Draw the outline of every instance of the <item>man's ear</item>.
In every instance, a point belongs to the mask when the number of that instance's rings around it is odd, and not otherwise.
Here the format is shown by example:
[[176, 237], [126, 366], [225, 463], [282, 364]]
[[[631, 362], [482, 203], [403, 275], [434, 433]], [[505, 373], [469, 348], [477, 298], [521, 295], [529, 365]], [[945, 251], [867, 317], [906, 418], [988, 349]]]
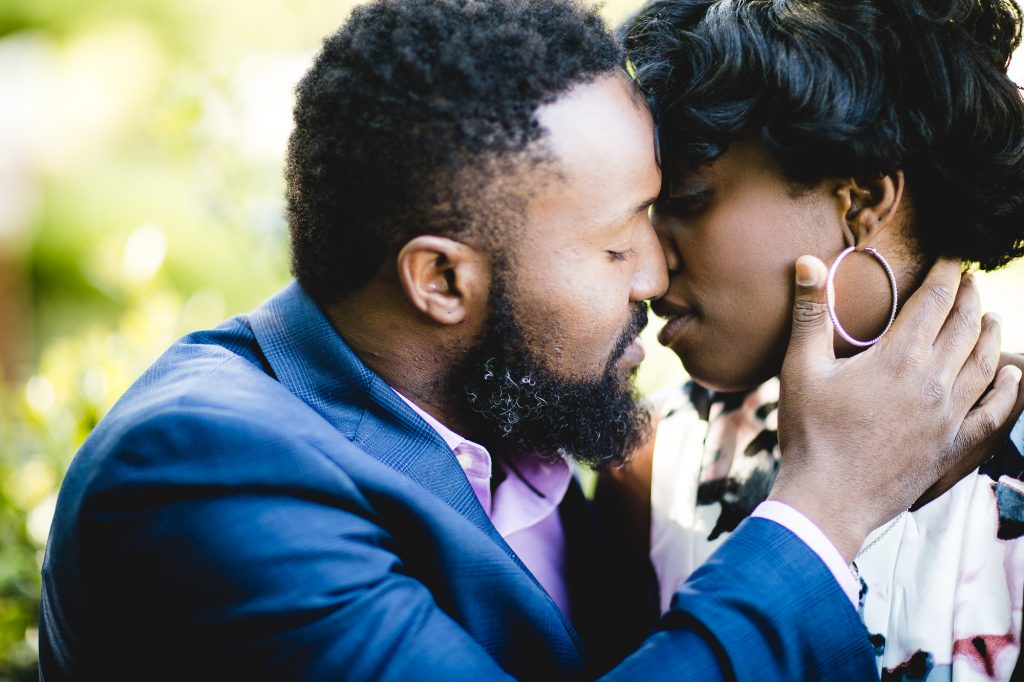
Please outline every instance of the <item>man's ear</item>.
[[452, 325], [463, 322], [469, 314], [486, 304], [489, 287], [489, 261], [476, 249], [453, 239], [431, 235], [422, 235], [414, 238], [404, 245], [397, 255], [397, 273], [406, 297], [415, 308], [437, 324]]
[[836, 191], [840, 201], [840, 208], [845, 216], [846, 237], [848, 245], [855, 245], [861, 248], [871, 245], [879, 235], [896, 222], [896, 217], [904, 194], [905, 180], [903, 171], [896, 171], [891, 174], [881, 175], [875, 178], [849, 178], [841, 181]]

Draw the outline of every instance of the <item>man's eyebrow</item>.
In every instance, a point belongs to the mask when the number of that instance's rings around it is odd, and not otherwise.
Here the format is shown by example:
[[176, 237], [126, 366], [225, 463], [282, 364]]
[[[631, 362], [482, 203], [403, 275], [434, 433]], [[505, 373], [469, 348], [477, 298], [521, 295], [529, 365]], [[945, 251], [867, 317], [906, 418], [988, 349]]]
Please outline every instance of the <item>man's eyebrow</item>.
[[617, 216], [603, 225], [602, 229], [608, 229], [619, 225], [631, 219], [637, 214], [648, 210], [656, 201], [658, 197], [654, 196], [645, 200], [632, 209]]
[[651, 206], [655, 204], [660, 194], [648, 198], [644, 201], [637, 207], [635, 212], [642, 212], [648, 210]]

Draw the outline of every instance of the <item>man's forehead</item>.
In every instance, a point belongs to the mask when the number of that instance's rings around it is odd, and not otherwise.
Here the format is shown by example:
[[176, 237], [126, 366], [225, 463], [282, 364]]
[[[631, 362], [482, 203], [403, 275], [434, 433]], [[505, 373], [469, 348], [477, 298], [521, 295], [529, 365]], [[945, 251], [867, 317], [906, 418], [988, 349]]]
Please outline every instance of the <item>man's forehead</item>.
[[624, 211], [647, 198], [648, 193], [656, 193], [661, 182], [657, 167], [653, 121], [645, 103], [624, 73], [616, 70], [596, 80], [576, 86], [557, 101], [542, 108], [538, 113], [538, 120], [545, 130], [543, 141], [566, 184], [580, 188], [590, 187], [602, 193], [601, 200], [620, 198], [623, 205], [618, 209]]
[[[584, 131], [588, 128], [582, 124], [609, 126], [629, 119], [650, 121], [650, 114], [646, 100], [626, 73], [619, 69], [613, 69], [591, 80], [578, 83], [553, 101], [538, 109], [538, 118], [541, 125], [548, 130], [559, 130], [566, 123], [568, 129]], [[578, 116], [581, 108], [590, 110], [590, 115], [585, 117]]]

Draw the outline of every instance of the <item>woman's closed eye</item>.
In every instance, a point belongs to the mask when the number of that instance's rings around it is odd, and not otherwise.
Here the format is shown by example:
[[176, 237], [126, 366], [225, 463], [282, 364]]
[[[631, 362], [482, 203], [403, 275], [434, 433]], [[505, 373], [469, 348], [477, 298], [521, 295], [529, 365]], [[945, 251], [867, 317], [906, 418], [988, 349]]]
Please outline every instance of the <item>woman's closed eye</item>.
[[684, 194], [666, 197], [658, 201], [657, 206], [659, 210], [676, 214], [687, 214], [696, 212], [705, 204], [711, 194], [711, 190], [702, 190]]

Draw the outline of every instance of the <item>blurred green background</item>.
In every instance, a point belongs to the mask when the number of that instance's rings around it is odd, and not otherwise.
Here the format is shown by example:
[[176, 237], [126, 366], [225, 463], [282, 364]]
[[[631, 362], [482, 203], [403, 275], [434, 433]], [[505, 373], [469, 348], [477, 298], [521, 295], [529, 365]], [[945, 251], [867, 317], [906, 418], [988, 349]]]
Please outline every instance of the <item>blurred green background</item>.
[[[251, 309], [288, 280], [282, 168], [295, 85], [324, 35], [341, 24], [354, 2], [350, 0], [264, 0], [253, 4], [230, 0], [8, 0], [0, 5], [0, 680], [36, 679], [39, 571], [57, 490], [68, 462], [92, 427], [139, 373], [179, 335]], [[1024, 316], [1019, 311], [1024, 265], [980, 278], [986, 306], [1004, 312], [1006, 348], [1024, 350]], [[639, 377], [646, 392], [682, 380], [679, 364], [646, 333], [648, 357]], [[641, 4], [638, 0], [612, 0], [602, 10], [615, 25]]]

